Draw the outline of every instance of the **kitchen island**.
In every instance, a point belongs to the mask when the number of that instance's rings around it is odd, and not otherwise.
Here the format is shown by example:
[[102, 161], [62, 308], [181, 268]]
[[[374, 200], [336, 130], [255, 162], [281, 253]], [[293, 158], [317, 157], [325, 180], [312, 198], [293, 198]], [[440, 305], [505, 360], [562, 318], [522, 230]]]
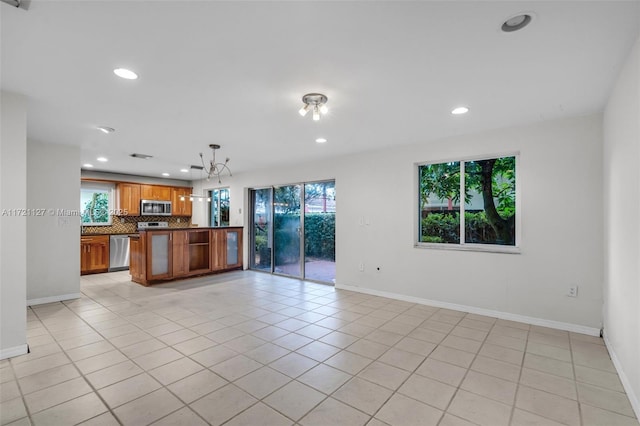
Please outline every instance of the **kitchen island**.
[[141, 230], [137, 236], [130, 236], [130, 270], [132, 281], [146, 286], [151, 284], [198, 276], [218, 273], [243, 268], [242, 244], [242, 227], [224, 227], [222, 228], [165, 228]]

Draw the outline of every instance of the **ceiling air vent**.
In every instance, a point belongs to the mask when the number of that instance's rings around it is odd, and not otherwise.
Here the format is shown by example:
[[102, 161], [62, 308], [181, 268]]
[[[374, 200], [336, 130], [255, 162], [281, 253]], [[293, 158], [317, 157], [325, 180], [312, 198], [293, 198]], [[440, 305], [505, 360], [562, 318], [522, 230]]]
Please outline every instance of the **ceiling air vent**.
[[138, 153], [134, 153], [130, 155], [131, 157], [136, 158], [145, 159], [149, 159], [153, 157], [154, 156], [143, 154]]
[[193, 165], [192, 165], [189, 167], [193, 170], [203, 170], [204, 168], [203, 166]]

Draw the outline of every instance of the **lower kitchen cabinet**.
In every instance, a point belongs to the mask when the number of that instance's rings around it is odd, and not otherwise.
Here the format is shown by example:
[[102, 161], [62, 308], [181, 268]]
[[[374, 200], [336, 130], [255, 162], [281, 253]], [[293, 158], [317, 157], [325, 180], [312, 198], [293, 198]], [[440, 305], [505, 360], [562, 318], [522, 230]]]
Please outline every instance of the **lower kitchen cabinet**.
[[212, 252], [212, 269], [219, 270], [233, 269], [242, 267], [242, 228], [228, 229], [215, 228], [211, 230], [212, 236], [212, 240], [215, 240], [215, 251]]
[[80, 263], [81, 267], [81, 275], [96, 273], [107, 272], [109, 265], [109, 235], [101, 235], [99, 236], [82, 236], [80, 244], [81, 246], [81, 259]]
[[234, 269], [242, 268], [242, 228], [197, 228], [191, 229], [141, 231], [138, 238], [132, 238], [130, 243], [131, 259], [130, 271], [133, 281], [145, 285], [171, 280], [227, 271]]

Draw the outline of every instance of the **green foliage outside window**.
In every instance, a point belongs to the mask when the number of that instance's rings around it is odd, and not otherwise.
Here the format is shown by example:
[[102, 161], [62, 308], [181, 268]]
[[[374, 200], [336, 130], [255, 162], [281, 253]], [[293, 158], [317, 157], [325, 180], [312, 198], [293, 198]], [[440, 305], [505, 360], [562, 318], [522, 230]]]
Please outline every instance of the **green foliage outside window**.
[[107, 192], [94, 192], [89, 199], [85, 201], [84, 206], [82, 206], [81, 216], [83, 224], [108, 224], [110, 220], [109, 213], [109, 197]]
[[[453, 162], [423, 165], [419, 167], [420, 191], [420, 241], [432, 243], [460, 243], [461, 228], [460, 211], [464, 212], [465, 223], [464, 238], [465, 243], [472, 243], [506, 245], [515, 245], [516, 189], [516, 177], [515, 156], [482, 160], [464, 161], [464, 175], [461, 175], [461, 162]], [[464, 186], [464, 199], [460, 200], [461, 179]]]

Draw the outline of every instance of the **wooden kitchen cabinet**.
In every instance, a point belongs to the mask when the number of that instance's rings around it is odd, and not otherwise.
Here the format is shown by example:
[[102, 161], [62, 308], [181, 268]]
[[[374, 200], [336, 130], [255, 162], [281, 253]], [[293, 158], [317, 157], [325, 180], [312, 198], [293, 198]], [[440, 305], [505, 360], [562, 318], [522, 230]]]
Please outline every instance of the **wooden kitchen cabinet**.
[[101, 235], [99, 236], [81, 236], [81, 275], [96, 273], [107, 272], [109, 265], [109, 235]]
[[242, 227], [230, 227], [228, 228], [201, 228], [166, 230], [156, 230], [140, 231], [138, 236], [132, 237], [130, 244], [131, 253], [130, 270], [132, 281], [145, 285], [185, 278], [204, 275], [242, 268]]
[[173, 231], [148, 232], [146, 267], [146, 280], [155, 280], [170, 279], [172, 276], [172, 269]]
[[171, 190], [172, 212], [172, 216], [192, 216], [192, 203], [190, 200], [190, 196], [192, 192], [192, 188], [184, 188], [173, 187]]
[[228, 270], [242, 267], [242, 228], [230, 229], [217, 229], [211, 229], [213, 245], [211, 265], [212, 270]]
[[172, 277], [178, 277], [187, 275], [189, 268], [188, 256], [189, 250], [188, 243], [189, 235], [188, 231], [173, 231], [172, 256]]
[[121, 214], [124, 216], [140, 216], [141, 184], [120, 183], [117, 185], [118, 193], [118, 208], [122, 213], [127, 212], [126, 214]]
[[171, 187], [166, 186], [150, 185], [146, 185], [142, 184], [144, 185], [140, 185], [141, 191], [141, 199], [146, 200], [167, 201], [171, 200]]

